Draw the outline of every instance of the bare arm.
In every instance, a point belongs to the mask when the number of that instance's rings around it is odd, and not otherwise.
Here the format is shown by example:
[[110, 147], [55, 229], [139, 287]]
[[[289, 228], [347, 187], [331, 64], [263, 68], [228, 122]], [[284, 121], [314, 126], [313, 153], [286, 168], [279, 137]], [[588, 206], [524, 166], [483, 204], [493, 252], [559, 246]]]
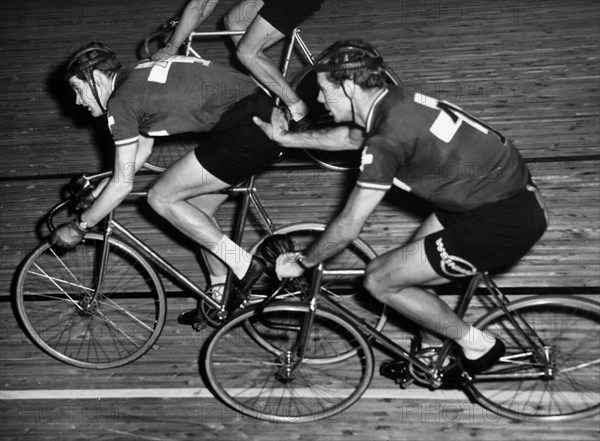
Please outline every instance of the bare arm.
[[[312, 267], [343, 250], [354, 240], [358, 237], [366, 221], [384, 197], [386, 192], [381, 190], [364, 189], [356, 186], [350, 195], [343, 210], [327, 227], [321, 236], [311, 244], [304, 254], [303, 264], [308, 267]], [[280, 278], [298, 277], [303, 273], [303, 269], [298, 265], [294, 254], [287, 253], [278, 257], [276, 271]]]
[[314, 266], [332, 256], [340, 252], [358, 237], [364, 225], [372, 213], [384, 197], [387, 192], [380, 190], [366, 189], [356, 186], [350, 195], [343, 210], [328, 226], [322, 235], [308, 249], [305, 253], [305, 259], [304, 264], [309, 267]]
[[89, 209], [85, 210], [81, 215], [81, 219], [87, 222], [89, 228], [98, 223], [120, 204], [132, 190], [135, 174], [141, 168], [151, 152], [154, 141], [153, 138], [148, 138], [140, 136], [137, 142], [116, 148], [114, 172], [112, 177], [102, 183], [99, 187], [102, 191], [98, 194], [94, 193], [97, 198]]
[[362, 147], [364, 139], [364, 131], [343, 125], [323, 129], [309, 130], [298, 132], [290, 132], [288, 129], [288, 124], [283, 112], [279, 109], [275, 108], [272, 113], [270, 122], [266, 122], [255, 116], [253, 120], [263, 131], [269, 138], [283, 146], [289, 148], [306, 148], [331, 151], [344, 150], [356, 150]]
[[191, 0], [186, 6], [178, 24], [166, 47], [157, 52], [152, 58], [156, 60], [166, 58], [171, 55], [175, 55], [185, 40], [212, 12], [219, 0]]

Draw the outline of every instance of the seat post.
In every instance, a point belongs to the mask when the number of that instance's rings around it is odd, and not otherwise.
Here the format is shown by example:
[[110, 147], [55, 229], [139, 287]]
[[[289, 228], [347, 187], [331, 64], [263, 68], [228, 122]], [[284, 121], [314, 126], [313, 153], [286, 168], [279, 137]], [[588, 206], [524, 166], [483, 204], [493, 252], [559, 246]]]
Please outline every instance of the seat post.
[[458, 304], [455, 312], [458, 317], [463, 318], [469, 306], [470, 302], [476, 291], [481, 281], [482, 277], [482, 273], [476, 273], [471, 279], [467, 288], [465, 292], [461, 297]]

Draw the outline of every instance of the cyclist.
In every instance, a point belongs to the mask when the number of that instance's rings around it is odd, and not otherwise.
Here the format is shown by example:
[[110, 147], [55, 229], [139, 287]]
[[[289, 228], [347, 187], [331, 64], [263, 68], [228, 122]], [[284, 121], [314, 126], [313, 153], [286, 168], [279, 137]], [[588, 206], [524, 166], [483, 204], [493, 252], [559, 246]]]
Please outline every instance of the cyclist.
[[[296, 130], [304, 128], [312, 122], [308, 107], [289, 85], [277, 67], [265, 54], [265, 50], [282, 39], [320, 7], [324, 0], [307, 0], [297, 1], [275, 0], [241, 0], [227, 14], [224, 21], [228, 30], [247, 31], [243, 36], [232, 36], [233, 41], [236, 45], [236, 55], [241, 62], [260, 83], [280, 98], [287, 107]], [[189, 35], [196, 28], [209, 16], [219, 0], [192, 0], [187, 4], [177, 27], [166, 46], [153, 55], [153, 59], [160, 59], [177, 54], [180, 47]]]
[[[89, 43], [74, 53], [68, 60], [65, 78], [76, 93], [76, 103], [87, 108], [95, 118], [106, 114], [115, 147], [114, 178], [105, 180], [91, 193], [91, 205], [82, 212], [78, 219], [59, 227], [53, 236], [54, 243], [63, 247], [72, 247], [81, 241], [85, 233], [115, 209], [132, 190], [134, 177], [151, 153], [155, 138], [187, 132], [209, 132], [206, 141], [172, 165], [160, 176], [148, 193], [148, 201], [155, 210], [185, 234], [203, 247], [205, 260], [209, 269], [211, 284], [221, 286], [226, 277], [226, 265], [234, 272], [237, 287], [243, 295], [262, 273], [265, 265], [261, 258], [253, 256], [233, 242], [222, 232], [212, 215], [228, 196], [220, 194], [210, 194], [234, 185], [269, 167], [281, 154], [281, 147], [271, 141], [252, 123], [251, 116], [257, 111], [266, 117], [271, 113], [272, 101], [249, 77], [225, 66], [196, 58], [179, 56], [160, 61], [145, 61], [129, 67], [122, 67], [113, 51], [103, 43]], [[199, 317], [194, 310], [179, 317], [181, 323], [196, 324]]]
[[[354, 123], [330, 131], [291, 133], [281, 112], [274, 110], [270, 123], [255, 117], [256, 122], [270, 138], [287, 147], [311, 147], [329, 150], [362, 148], [362, 162], [356, 184], [343, 210], [329, 225], [321, 237], [304, 252], [279, 256], [276, 270], [280, 278], [296, 277], [346, 247], [360, 232], [367, 219], [389, 190], [395, 186], [429, 201], [434, 209], [408, 243], [375, 259], [367, 265], [364, 283], [367, 290], [375, 297], [425, 328], [453, 339], [462, 350], [455, 353], [466, 371], [473, 375], [493, 365], [505, 351], [504, 343], [484, 334], [461, 319], [431, 291], [431, 287], [511, 264], [523, 256], [545, 231], [547, 224], [543, 202], [523, 159], [511, 141], [489, 126], [450, 103], [417, 93], [406, 94], [401, 86], [384, 87], [382, 79], [382, 58], [375, 48], [363, 41], [339, 41], [327, 49], [318, 57], [314, 67], [320, 88], [319, 99], [337, 122]], [[364, 129], [364, 136], [354, 128], [353, 124]]]

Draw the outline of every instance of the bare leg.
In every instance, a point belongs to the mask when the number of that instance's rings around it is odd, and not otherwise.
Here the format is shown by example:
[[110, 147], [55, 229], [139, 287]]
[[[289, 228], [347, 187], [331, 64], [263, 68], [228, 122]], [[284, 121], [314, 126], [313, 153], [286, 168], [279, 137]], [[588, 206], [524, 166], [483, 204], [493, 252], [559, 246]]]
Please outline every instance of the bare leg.
[[[228, 14], [225, 20], [226, 26], [233, 30], [248, 30], [242, 37], [232, 37], [237, 46], [236, 53], [239, 60], [254, 76], [260, 83], [280, 98], [290, 111], [292, 119], [299, 120], [308, 113], [308, 108], [287, 82], [275, 64], [265, 55], [264, 50], [281, 40], [285, 36], [255, 12], [252, 18], [252, 10], [258, 12], [256, 5], [261, 2], [254, 0], [244, 0], [234, 7]], [[252, 20], [248, 22], [251, 16]]]
[[[235, 5], [227, 14], [224, 19], [224, 23], [228, 30], [242, 31], [246, 31], [257, 15], [260, 9], [265, 3], [261, 0], [242, 0]], [[232, 36], [231, 38], [235, 45], [237, 46], [243, 35], [239, 36]]]
[[[414, 242], [428, 235], [443, 229], [443, 227], [435, 215], [436, 214], [432, 214], [424, 221], [411, 238], [410, 242]], [[441, 346], [442, 340], [436, 335], [425, 328], [420, 328], [421, 338], [423, 347]], [[431, 289], [425, 289], [431, 294], [435, 296], [435, 292]]]
[[465, 349], [465, 354], [470, 354], [474, 358], [486, 352], [493, 345], [493, 341], [487, 341], [481, 338], [473, 338], [474, 328], [457, 316], [449, 306], [435, 294], [427, 290], [427, 286], [436, 286], [450, 281], [438, 275], [431, 266], [424, 251], [424, 236], [442, 228], [433, 214], [424, 223], [415, 235], [415, 240], [405, 246], [389, 252], [375, 259], [368, 265], [365, 280], [365, 286], [377, 299], [393, 308], [419, 325], [442, 336], [453, 339]]
[[[227, 264], [238, 277], [243, 277], [250, 263], [249, 254], [231, 242], [223, 244], [224, 235], [222, 231], [214, 220], [213, 215], [219, 206], [227, 199], [227, 195], [213, 193], [231, 186], [220, 180], [208, 172], [197, 160], [193, 152], [190, 152], [166, 170], [155, 183], [148, 195], [148, 201], [155, 210], [182, 232], [213, 253], [217, 252], [219, 259]], [[207, 264], [218, 276], [224, 272], [223, 264], [213, 255], [207, 255]]]

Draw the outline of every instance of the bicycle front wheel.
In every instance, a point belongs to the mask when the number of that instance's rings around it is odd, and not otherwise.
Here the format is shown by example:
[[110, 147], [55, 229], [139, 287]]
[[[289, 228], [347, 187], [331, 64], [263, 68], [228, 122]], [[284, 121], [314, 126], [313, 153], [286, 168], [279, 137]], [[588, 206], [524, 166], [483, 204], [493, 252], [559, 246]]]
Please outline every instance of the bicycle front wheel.
[[[129, 246], [115, 239], [109, 240], [105, 270], [100, 278], [102, 249], [105, 243], [103, 236], [89, 232], [81, 244], [70, 250], [64, 250], [44, 244], [37, 248], [24, 263], [19, 274], [16, 290], [16, 305], [19, 318], [33, 342], [50, 355], [68, 364], [83, 368], [101, 369], [118, 367], [134, 361], [150, 349], [161, 333], [166, 317], [166, 303], [163, 288], [159, 277], [147, 261]], [[103, 279], [98, 290], [98, 280]]]
[[[318, 102], [319, 87], [317, 81], [316, 74], [311, 66], [307, 66], [293, 79], [291, 85], [298, 95], [309, 107], [312, 113], [318, 117], [319, 126], [323, 127], [329, 124], [333, 124], [332, 119], [328, 112], [322, 104]], [[312, 150], [304, 150], [308, 157], [318, 165], [325, 169], [335, 171], [349, 171], [358, 169], [360, 165], [361, 154], [361, 150], [326, 152], [328, 151]], [[387, 65], [383, 66], [385, 84], [389, 86], [398, 85], [402, 84], [400, 79]], [[338, 99], [333, 96], [328, 96], [329, 99]]]
[[[346, 409], [359, 399], [370, 383], [374, 368], [373, 353], [365, 338], [350, 324], [334, 314], [321, 309], [317, 310], [304, 347], [304, 357], [300, 358], [294, 347], [309, 309], [305, 304], [284, 301], [275, 303], [265, 308], [262, 314], [255, 314], [256, 306], [242, 311], [227, 321], [212, 334], [205, 343], [200, 359], [200, 364], [206, 383], [216, 397], [238, 412], [258, 419], [281, 422], [303, 422], [314, 421], [334, 415]], [[248, 323], [268, 341], [277, 342], [278, 351], [267, 350], [246, 331]], [[322, 364], [311, 362], [316, 359], [333, 358], [342, 353], [353, 353], [353, 357], [347, 357], [336, 363]]]
[[[515, 302], [508, 306], [511, 313], [521, 315], [531, 327], [525, 334], [515, 327], [509, 317], [500, 309], [496, 309], [478, 321], [475, 326], [490, 334], [500, 338], [506, 343], [507, 353], [495, 367], [477, 376], [467, 386], [467, 392], [482, 406], [500, 415], [519, 420], [572, 420], [593, 415], [600, 411], [600, 346], [597, 339], [600, 334], [600, 304], [585, 299], [568, 296], [537, 296]], [[535, 349], [526, 341], [526, 337], [535, 335], [541, 338], [543, 345]], [[546, 357], [550, 358], [550, 365], [540, 362]]]

